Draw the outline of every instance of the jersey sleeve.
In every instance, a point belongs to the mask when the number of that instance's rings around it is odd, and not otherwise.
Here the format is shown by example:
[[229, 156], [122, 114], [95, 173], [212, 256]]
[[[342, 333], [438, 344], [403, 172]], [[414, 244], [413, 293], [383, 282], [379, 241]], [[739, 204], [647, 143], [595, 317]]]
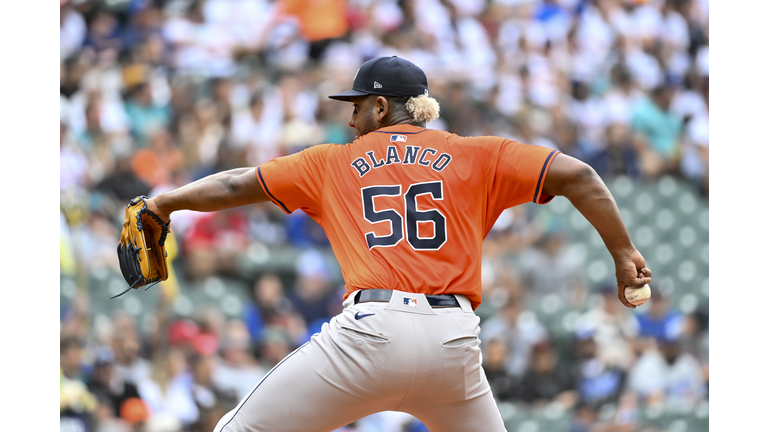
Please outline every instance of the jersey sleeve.
[[322, 218], [322, 192], [325, 174], [327, 152], [333, 144], [315, 145], [295, 154], [274, 159], [256, 167], [257, 177], [268, 197], [285, 212], [289, 214], [298, 209], [304, 210], [308, 215], [318, 218]]
[[554, 158], [560, 151], [550, 148], [526, 144], [502, 138], [498, 138], [489, 142], [487, 148], [493, 155], [487, 159], [486, 179], [489, 193], [489, 204], [493, 211], [498, 211], [527, 202], [542, 204], [549, 202], [553, 197], [542, 193], [543, 184], [550, 166]]

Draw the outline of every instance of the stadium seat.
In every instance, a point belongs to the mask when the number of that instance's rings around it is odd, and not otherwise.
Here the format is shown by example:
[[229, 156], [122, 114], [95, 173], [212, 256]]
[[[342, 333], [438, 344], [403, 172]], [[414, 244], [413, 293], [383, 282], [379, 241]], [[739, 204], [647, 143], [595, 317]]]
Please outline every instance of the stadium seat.
[[688, 408], [672, 409], [668, 407], [646, 407], [640, 410], [640, 415], [638, 421], [642, 429], [643, 428], [651, 427], [668, 432], [707, 432], [709, 429], [709, 410], [707, 401], [702, 401], [697, 406]]
[[528, 418], [520, 422], [516, 430], [518, 432], [542, 432], [547, 429], [542, 429], [538, 419], [534, 418]]
[[546, 316], [548, 317], [557, 316], [563, 307], [563, 300], [556, 294], [548, 294], [541, 299], [538, 303], [537, 312], [539, 312], [540, 316]]
[[571, 212], [568, 216], [569, 225], [574, 231], [579, 232], [589, 231], [590, 229], [594, 229], [586, 218], [582, 214], [577, 211]]
[[707, 275], [701, 282], [698, 288], [699, 288], [699, 294], [708, 301], [709, 295], [709, 278]]
[[670, 175], [662, 175], [657, 182], [655, 189], [660, 197], [665, 200], [674, 200], [678, 193], [680, 189], [679, 183], [677, 179]]
[[513, 403], [509, 402], [498, 402], [498, 407], [503, 420], [507, 420], [508, 419], [513, 418], [518, 415], [519, 407]]
[[220, 308], [223, 313], [229, 318], [238, 318], [242, 316], [242, 312], [244, 308], [244, 304], [241, 298], [231, 293], [226, 293], [221, 299], [219, 303]]
[[190, 299], [188, 295], [181, 293], [176, 298], [173, 303], [172, 308], [174, 313], [180, 317], [189, 317], [194, 310], [194, 302]]
[[686, 293], [681, 295], [677, 303], [677, 307], [681, 312], [685, 314], [689, 314], [695, 311], [699, 306], [699, 297], [692, 293]]
[[646, 224], [639, 224], [633, 229], [629, 229], [630, 234], [636, 247], [642, 249], [646, 249], [655, 245], [656, 235], [656, 231], [650, 225]]
[[74, 298], [77, 293], [78, 289], [77, 283], [74, 277], [68, 276], [60, 276], [60, 297], [62, 305], [69, 302]]
[[698, 215], [702, 210], [702, 206], [700, 198], [692, 191], [687, 191], [681, 195], [679, 200], [677, 204], [677, 208], [685, 215], [691, 217], [698, 217]]
[[699, 403], [687, 417], [688, 423], [690, 427], [689, 430], [692, 432], [707, 432], [709, 429], [709, 405], [708, 401], [703, 401]]
[[506, 428], [510, 432], [515, 432], [521, 430], [520, 427], [524, 422], [530, 418], [530, 414], [525, 406], [509, 402], [500, 402], [498, 405], [500, 412]]
[[646, 259], [649, 260], [658, 266], [664, 266], [676, 264], [676, 251], [673, 245], [665, 241], [663, 241], [656, 244], [651, 250], [651, 252]]
[[580, 315], [579, 311], [570, 309], [562, 314], [558, 315], [557, 319], [552, 322], [552, 325], [549, 329], [555, 339], [568, 339], [572, 335], [576, 328], [577, 322]]
[[620, 206], [620, 212], [623, 220], [628, 230], [630, 230], [635, 226], [636, 218], [634, 210], [629, 206]]
[[569, 212], [572, 207], [570, 203], [567, 198], [561, 197], [556, 197], [545, 207], [550, 211], [554, 213], [559, 215], [563, 215]]
[[663, 233], [668, 233], [672, 231], [676, 226], [678, 221], [676, 215], [671, 209], [667, 208], [661, 208], [656, 214], [654, 220], [654, 227], [658, 230]]
[[215, 277], [210, 277], [203, 281], [200, 287], [201, 291], [209, 298], [213, 300], [221, 299], [227, 290], [227, 286], [221, 278], [213, 276]]
[[697, 248], [698, 260], [708, 268], [709, 264], [709, 240], [705, 241], [701, 241]]
[[676, 276], [683, 284], [689, 284], [695, 280], [700, 270], [694, 261], [690, 259], [686, 259], [678, 264]]
[[676, 244], [682, 248], [689, 249], [700, 243], [698, 230], [694, 226], [688, 225], [683, 225], [677, 230], [676, 235]]
[[[140, 299], [142, 297], [139, 295], [125, 295], [120, 298], [116, 299], [111, 299], [121, 303], [119, 306], [121, 310], [122, 310], [133, 316], [134, 318], [138, 318], [145, 310], [144, 305]], [[129, 292], [128, 294], [138, 294]]]
[[635, 189], [635, 185], [633, 180], [629, 177], [625, 176], [620, 176], [610, 181], [609, 181], [607, 185], [610, 190], [617, 200], [622, 199], [628, 199], [632, 196]]
[[707, 208], [703, 208], [698, 214], [697, 218], [697, 222], [699, 226], [704, 232], [708, 233], [709, 229], [709, 209]]
[[586, 273], [585, 273], [587, 281], [590, 285], [596, 286], [604, 284], [611, 278], [612, 278], [614, 266], [612, 264], [600, 259], [591, 259], [586, 268]]
[[89, 293], [94, 293], [99, 291], [103, 291], [108, 284], [110, 277], [113, 276], [111, 271], [105, 268], [102, 269], [94, 270], [87, 275], [87, 285]]
[[646, 220], [650, 218], [654, 217], [656, 209], [656, 202], [652, 194], [646, 191], [642, 191], [633, 201], [634, 209], [638, 215], [638, 216]]
[[542, 431], [548, 431], [559, 432], [557, 431], [567, 432], [571, 421], [571, 413], [557, 404], [549, 404], [541, 413], [536, 415], [535, 417]]
[[281, 273], [282, 272], [293, 272], [300, 251], [296, 248], [288, 247], [279, 248], [275, 247], [268, 248], [264, 245], [259, 243], [255, 243], [248, 248], [247, 253], [241, 254], [238, 258], [237, 267], [241, 276], [247, 279], [252, 278], [265, 271]]

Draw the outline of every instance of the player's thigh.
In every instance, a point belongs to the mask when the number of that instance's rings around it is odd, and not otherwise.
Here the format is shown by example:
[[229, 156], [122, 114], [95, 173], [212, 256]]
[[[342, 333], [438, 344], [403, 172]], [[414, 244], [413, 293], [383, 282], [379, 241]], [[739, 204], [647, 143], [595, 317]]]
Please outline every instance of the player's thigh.
[[322, 432], [335, 430], [365, 416], [381, 410], [380, 400], [365, 398], [351, 390], [351, 386], [345, 385], [350, 375], [358, 374], [341, 361], [344, 357], [338, 351], [338, 343], [331, 340], [325, 327], [320, 335], [315, 336], [311, 341], [289, 355], [269, 372], [240, 403], [237, 407], [225, 415], [219, 422], [214, 432], [252, 432], [256, 431], [273, 432]]
[[422, 407], [416, 412], [411, 413], [424, 423], [430, 432], [507, 432], [501, 414], [491, 392], [487, 392], [483, 395], [466, 401], [444, 404], [438, 404]]

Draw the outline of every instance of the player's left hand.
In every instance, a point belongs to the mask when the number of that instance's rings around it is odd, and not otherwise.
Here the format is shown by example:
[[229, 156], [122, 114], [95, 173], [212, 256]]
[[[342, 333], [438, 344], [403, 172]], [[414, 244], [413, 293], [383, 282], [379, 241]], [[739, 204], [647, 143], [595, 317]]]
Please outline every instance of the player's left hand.
[[652, 271], [646, 267], [645, 260], [639, 251], [635, 250], [625, 257], [615, 258], [617, 286], [617, 295], [622, 304], [629, 308], [635, 308], [636, 306], [629, 303], [625, 297], [624, 292], [626, 287], [641, 288], [646, 284], [650, 284]]
[[168, 279], [168, 268], [165, 241], [170, 229], [170, 220], [164, 221], [147, 206], [148, 197], [140, 196], [132, 200], [126, 208], [125, 217], [120, 240], [117, 247], [117, 253], [121, 271], [129, 287], [126, 291], [113, 297], [120, 296], [132, 288], [160, 282]]

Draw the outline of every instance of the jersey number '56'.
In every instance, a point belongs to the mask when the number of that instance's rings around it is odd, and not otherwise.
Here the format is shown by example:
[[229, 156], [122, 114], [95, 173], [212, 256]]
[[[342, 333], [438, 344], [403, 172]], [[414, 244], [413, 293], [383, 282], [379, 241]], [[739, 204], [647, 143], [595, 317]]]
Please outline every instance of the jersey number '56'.
[[[365, 237], [369, 249], [376, 247], [391, 247], [399, 243], [404, 237], [404, 231], [408, 243], [415, 250], [438, 250], [447, 240], [445, 216], [438, 209], [418, 210], [416, 200], [419, 195], [430, 194], [434, 200], [443, 200], [443, 185], [441, 181], [418, 183], [410, 185], [404, 196], [405, 200], [405, 219], [395, 209], [382, 209], [377, 211], [374, 204], [375, 196], [401, 196], [401, 185], [383, 186], [372, 186], [361, 188], [364, 216], [368, 222], [373, 223], [389, 221], [391, 234], [383, 236], [377, 236], [372, 232], [367, 233]], [[419, 223], [433, 223], [433, 237], [419, 237]]]

